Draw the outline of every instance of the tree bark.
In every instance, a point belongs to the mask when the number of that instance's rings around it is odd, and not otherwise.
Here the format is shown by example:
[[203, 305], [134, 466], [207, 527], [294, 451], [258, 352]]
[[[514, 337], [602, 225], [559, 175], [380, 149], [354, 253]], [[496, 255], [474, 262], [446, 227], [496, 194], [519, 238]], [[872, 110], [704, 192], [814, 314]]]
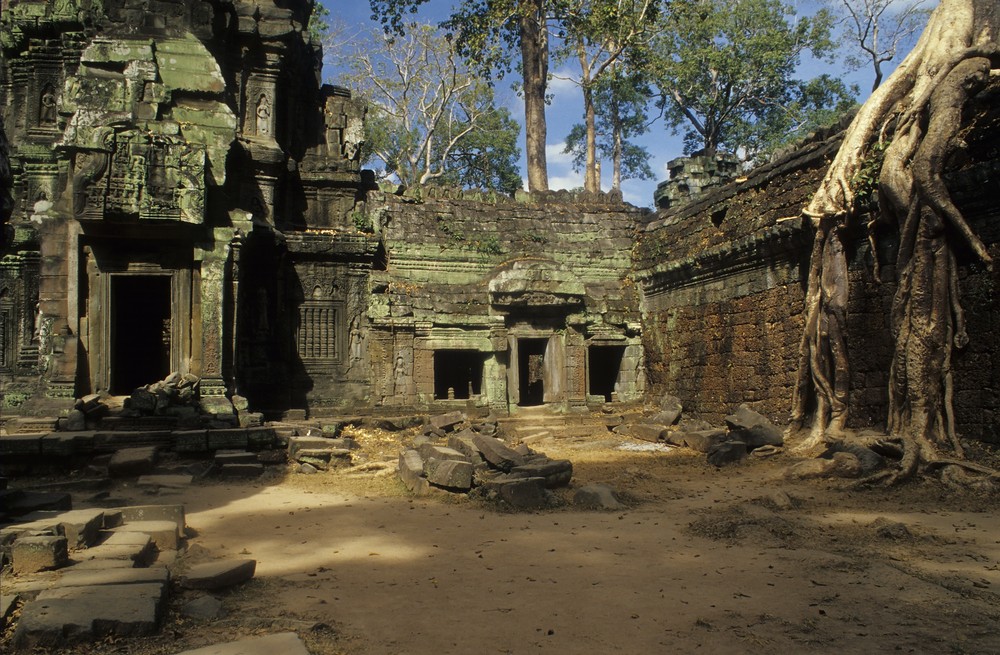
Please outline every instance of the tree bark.
[[842, 146], [804, 214], [812, 219], [817, 230], [805, 303], [806, 324], [800, 350], [799, 378], [793, 403], [793, 425], [801, 425], [812, 406], [812, 431], [802, 445], [806, 448], [825, 442], [831, 433], [839, 432], [846, 420], [847, 368], [845, 334], [847, 298], [846, 260], [839, 235], [853, 219], [855, 196], [852, 181], [874, 143], [891, 137], [879, 176], [880, 218], [899, 229], [898, 282], [890, 316], [894, 349], [890, 373], [887, 432], [906, 443], [902, 469], [885, 477], [892, 483], [904, 479], [924, 465], [938, 461], [942, 448], [963, 456], [955, 430], [951, 365], [953, 352], [968, 343], [957, 283], [956, 238], [989, 267], [992, 262], [986, 249], [953, 204], [941, 177], [949, 156], [958, 144], [966, 101], [983, 86], [1000, 61], [997, 37], [1000, 32], [1000, 8], [995, 0], [941, 0], [913, 51], [861, 108], [845, 135]]
[[529, 191], [548, 191], [546, 152], [546, 132], [545, 103], [548, 75], [548, 43], [543, 0], [529, 0], [528, 6], [520, 17], [520, 45], [522, 57], [522, 77], [525, 112], [525, 130], [528, 185]]

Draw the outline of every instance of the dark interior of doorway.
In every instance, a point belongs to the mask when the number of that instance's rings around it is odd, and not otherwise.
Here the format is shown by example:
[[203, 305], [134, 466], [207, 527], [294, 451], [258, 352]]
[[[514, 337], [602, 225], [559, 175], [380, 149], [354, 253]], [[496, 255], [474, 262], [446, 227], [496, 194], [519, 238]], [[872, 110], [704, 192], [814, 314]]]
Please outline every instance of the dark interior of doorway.
[[618, 379], [625, 350], [625, 346], [589, 346], [589, 394], [595, 396], [603, 396], [607, 403], [613, 399], [611, 394], [615, 391], [615, 384]]
[[434, 355], [434, 398], [438, 400], [449, 399], [467, 399], [471, 396], [481, 394], [482, 390], [484, 359], [484, 354], [480, 352], [471, 350], [435, 350]]
[[535, 406], [544, 404], [544, 356], [548, 340], [544, 338], [527, 338], [518, 340], [519, 392], [520, 399], [519, 406]]
[[111, 375], [111, 393], [118, 395], [129, 394], [138, 387], [163, 379], [170, 373], [170, 277], [163, 275], [117, 275], [112, 278]]

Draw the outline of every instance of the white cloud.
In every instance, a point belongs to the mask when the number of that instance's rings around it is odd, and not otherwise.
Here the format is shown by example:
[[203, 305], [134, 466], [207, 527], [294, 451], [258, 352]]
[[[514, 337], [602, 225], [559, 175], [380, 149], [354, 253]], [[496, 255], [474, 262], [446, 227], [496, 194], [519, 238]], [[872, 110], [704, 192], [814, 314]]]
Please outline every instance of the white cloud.
[[566, 145], [564, 142], [554, 144], [550, 143], [546, 145], [546, 160], [549, 167], [555, 166], [572, 167], [572, 155], [564, 152]]

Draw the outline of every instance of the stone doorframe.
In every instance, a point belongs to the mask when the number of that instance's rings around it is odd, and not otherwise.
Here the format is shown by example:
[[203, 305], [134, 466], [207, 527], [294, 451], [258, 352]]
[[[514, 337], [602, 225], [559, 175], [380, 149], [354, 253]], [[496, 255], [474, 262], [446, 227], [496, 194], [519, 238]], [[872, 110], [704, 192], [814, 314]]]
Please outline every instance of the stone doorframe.
[[112, 287], [113, 279], [120, 276], [165, 276], [170, 278], [170, 314], [171, 322], [170, 345], [170, 370], [185, 373], [190, 372], [192, 333], [191, 295], [192, 283], [192, 272], [190, 268], [165, 268], [157, 264], [145, 262], [132, 262], [120, 268], [109, 267], [102, 271], [93, 256], [86, 258], [89, 289], [86, 316], [81, 318], [81, 335], [88, 359], [91, 389], [95, 392], [108, 392], [111, 384], [112, 332]]

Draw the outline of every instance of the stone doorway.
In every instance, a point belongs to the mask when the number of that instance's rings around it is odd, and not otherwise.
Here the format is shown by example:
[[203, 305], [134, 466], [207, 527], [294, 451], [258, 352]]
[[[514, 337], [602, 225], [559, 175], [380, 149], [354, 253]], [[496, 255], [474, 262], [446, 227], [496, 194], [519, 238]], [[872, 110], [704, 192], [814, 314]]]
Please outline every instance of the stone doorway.
[[518, 344], [519, 394], [519, 406], [537, 406], [545, 403], [545, 390], [546, 367], [545, 357], [549, 339], [544, 338], [519, 338]]
[[116, 395], [128, 395], [136, 388], [165, 378], [170, 372], [171, 336], [171, 277], [167, 275], [114, 275], [111, 282], [111, 361], [110, 392]]
[[622, 364], [625, 353], [626, 347], [617, 345], [605, 346], [597, 346], [591, 345], [588, 350], [588, 377], [589, 395], [603, 397], [605, 402], [609, 402], [613, 400], [612, 394], [618, 392], [617, 385], [621, 372]]

